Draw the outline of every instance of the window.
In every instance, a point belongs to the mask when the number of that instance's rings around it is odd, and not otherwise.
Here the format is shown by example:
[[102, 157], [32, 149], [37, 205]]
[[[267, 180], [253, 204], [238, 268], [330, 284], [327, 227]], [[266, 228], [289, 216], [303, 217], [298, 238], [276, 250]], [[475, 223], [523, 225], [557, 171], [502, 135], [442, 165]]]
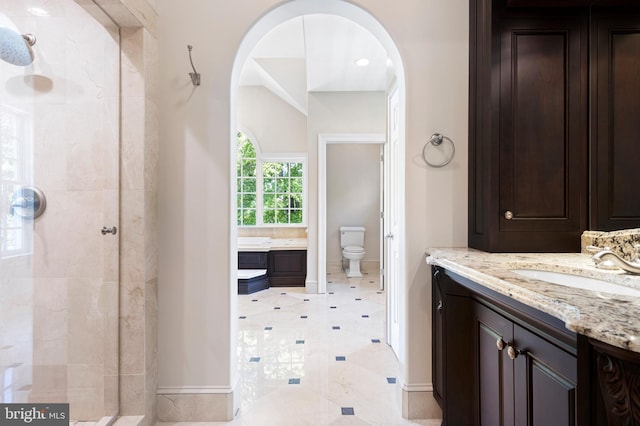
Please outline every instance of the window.
[[303, 225], [305, 218], [305, 183], [304, 179], [306, 162], [304, 155], [262, 155], [258, 153], [254, 144], [244, 133], [238, 131], [237, 138], [237, 220], [238, 226], [271, 225]]
[[27, 182], [31, 181], [30, 147], [31, 141], [29, 118], [27, 114], [4, 105], [0, 109], [0, 257], [3, 258], [32, 253], [32, 226], [31, 222], [22, 218], [14, 212], [11, 206], [15, 201], [13, 198], [18, 189]]

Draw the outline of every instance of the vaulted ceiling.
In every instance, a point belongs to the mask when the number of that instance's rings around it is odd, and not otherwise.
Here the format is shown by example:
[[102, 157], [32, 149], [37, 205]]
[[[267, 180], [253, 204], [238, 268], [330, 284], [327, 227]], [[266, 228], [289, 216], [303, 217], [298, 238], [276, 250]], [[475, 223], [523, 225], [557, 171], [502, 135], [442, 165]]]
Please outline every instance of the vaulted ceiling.
[[[378, 40], [368, 31], [359, 25], [345, 18], [333, 15], [316, 14], [303, 16], [284, 22], [272, 30], [260, 40], [245, 63], [240, 79], [240, 86], [263, 86], [306, 115], [308, 92], [357, 91], [386, 91], [389, 73], [392, 68], [388, 62], [386, 51]], [[362, 59], [368, 60], [368, 66], [358, 66], [356, 62]]]

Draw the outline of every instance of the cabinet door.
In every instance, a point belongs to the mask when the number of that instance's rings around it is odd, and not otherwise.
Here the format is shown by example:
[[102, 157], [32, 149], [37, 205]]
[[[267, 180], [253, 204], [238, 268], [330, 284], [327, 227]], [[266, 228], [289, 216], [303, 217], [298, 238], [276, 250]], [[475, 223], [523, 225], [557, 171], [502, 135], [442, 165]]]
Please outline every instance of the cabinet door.
[[267, 252], [238, 252], [238, 269], [267, 269]]
[[444, 301], [441, 282], [439, 276], [443, 273], [439, 270], [434, 268], [432, 278], [432, 357], [432, 372], [434, 391], [434, 397], [442, 408], [443, 404], [443, 392], [444, 388], [443, 384], [444, 368], [444, 344], [443, 327]]
[[280, 251], [277, 250], [269, 252], [268, 263], [268, 274], [271, 286], [305, 286], [307, 259], [307, 254], [306, 250], [286, 250]]
[[640, 163], [640, 124], [639, 116], [640, 106], [640, 25], [640, 14], [636, 8], [634, 13], [623, 13], [613, 14], [594, 10], [592, 28], [594, 41], [591, 51], [593, 80], [592, 81], [593, 104], [591, 121], [592, 131], [592, 169], [592, 218], [591, 229], [606, 231], [636, 227], [640, 227], [640, 198], [638, 194], [638, 167]]
[[576, 357], [516, 324], [514, 328], [513, 346], [517, 350], [514, 367], [515, 401], [516, 425], [541, 426], [567, 426], [576, 425], [577, 391], [577, 362]]
[[513, 339], [513, 326], [512, 322], [481, 304], [475, 303], [475, 324], [477, 356], [478, 380], [477, 386], [478, 396], [477, 400], [479, 424], [483, 426], [514, 425], [514, 378], [513, 361], [508, 357], [506, 348]]
[[499, 205], [498, 209], [499, 247], [505, 251], [521, 250], [562, 251], [579, 249], [580, 237], [587, 224], [587, 43], [587, 25], [586, 16], [561, 16], [547, 12], [538, 16], [506, 16], [500, 21], [499, 110]]

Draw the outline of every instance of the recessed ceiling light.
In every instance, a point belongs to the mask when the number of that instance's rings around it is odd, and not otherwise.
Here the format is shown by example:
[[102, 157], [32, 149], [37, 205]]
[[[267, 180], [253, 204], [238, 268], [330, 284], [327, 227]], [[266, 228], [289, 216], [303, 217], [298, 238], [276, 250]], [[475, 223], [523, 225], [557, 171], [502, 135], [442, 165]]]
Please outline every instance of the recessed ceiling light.
[[355, 64], [359, 67], [364, 67], [369, 65], [370, 61], [366, 58], [361, 58], [357, 60], [356, 59]]

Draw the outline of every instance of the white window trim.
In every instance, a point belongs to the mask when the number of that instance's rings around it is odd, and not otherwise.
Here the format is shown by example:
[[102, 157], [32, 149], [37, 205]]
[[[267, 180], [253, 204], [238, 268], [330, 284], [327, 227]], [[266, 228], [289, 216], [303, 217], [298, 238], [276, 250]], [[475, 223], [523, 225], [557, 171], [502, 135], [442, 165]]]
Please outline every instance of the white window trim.
[[[23, 111], [4, 104], [0, 106], [0, 114], [9, 114], [15, 117], [20, 127], [18, 130], [18, 156], [17, 160], [18, 174], [16, 181], [2, 181], [12, 184], [16, 188], [21, 186], [30, 185], [33, 180], [33, 158], [32, 153], [33, 137], [31, 121], [31, 115]], [[0, 258], [4, 259], [32, 254], [33, 250], [33, 226], [31, 221], [23, 218], [18, 218], [21, 224], [22, 232], [21, 248], [12, 250], [5, 249], [4, 242], [0, 248]], [[3, 137], [0, 140], [13, 140], [13, 138]], [[6, 215], [11, 207], [6, 206]], [[4, 218], [2, 218], [3, 224], [4, 227]], [[4, 210], [1, 214], [5, 214]]]
[[[307, 175], [308, 173], [308, 155], [304, 153], [260, 153], [257, 152], [257, 193], [257, 209], [260, 214], [257, 218], [255, 227], [307, 227], [308, 197]], [[266, 162], [299, 162], [303, 164], [303, 172], [302, 176], [303, 184], [303, 197], [302, 222], [293, 224], [265, 224], [263, 221], [263, 184], [262, 165]]]
[[[256, 153], [256, 225], [236, 225], [240, 228], [248, 228], [248, 229], [264, 227], [269, 228], [275, 227], [292, 228], [307, 228], [308, 217], [308, 157], [307, 153], [263, 153], [258, 142], [251, 132], [240, 129], [241, 133], [245, 134], [253, 145]], [[303, 197], [302, 222], [293, 224], [281, 224], [277, 223], [271, 224], [263, 222], [264, 207], [263, 202], [263, 181], [262, 168], [264, 162], [301, 162], [303, 165]], [[236, 197], [239, 191], [236, 188]], [[236, 206], [236, 215], [238, 210]]]

